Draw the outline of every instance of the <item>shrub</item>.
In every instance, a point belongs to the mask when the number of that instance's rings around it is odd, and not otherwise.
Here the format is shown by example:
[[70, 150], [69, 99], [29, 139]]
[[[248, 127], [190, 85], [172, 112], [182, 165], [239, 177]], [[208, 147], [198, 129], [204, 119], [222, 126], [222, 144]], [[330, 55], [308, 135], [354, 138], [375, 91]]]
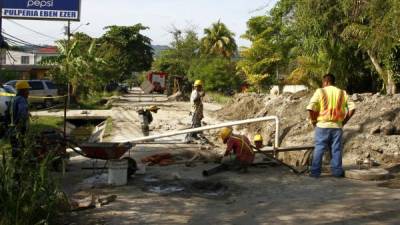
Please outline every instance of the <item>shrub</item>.
[[49, 168], [51, 167], [52, 162], [55, 158], [50, 154], [40, 162], [33, 161], [33, 145], [25, 147], [21, 151], [21, 157], [17, 159], [11, 158], [3, 150], [0, 162], [0, 200], [1, 204], [0, 211], [0, 225], [6, 225], [17, 224], [17, 225], [40, 224], [51, 224], [61, 210], [61, 205], [65, 205], [66, 201], [65, 195], [59, 190], [56, 180], [51, 176]]

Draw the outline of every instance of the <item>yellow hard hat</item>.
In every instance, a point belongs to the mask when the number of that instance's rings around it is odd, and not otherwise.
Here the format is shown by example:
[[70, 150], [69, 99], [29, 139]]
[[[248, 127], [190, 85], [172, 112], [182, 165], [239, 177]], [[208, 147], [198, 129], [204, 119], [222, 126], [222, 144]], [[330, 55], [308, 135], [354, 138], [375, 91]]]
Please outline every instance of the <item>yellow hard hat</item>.
[[157, 112], [160, 108], [154, 105], [150, 107], [146, 110], [148, 110], [153, 112]]
[[17, 81], [15, 88], [16, 86], [16, 90], [29, 89], [30, 87], [29, 83], [27, 82], [29, 81], [24, 80], [21, 80]]
[[198, 86], [202, 86], [203, 84], [201, 80], [197, 80], [195, 81], [193, 86], [195, 87]]
[[254, 142], [261, 141], [262, 142], [263, 141], [263, 137], [259, 134], [256, 134], [254, 137]]
[[232, 128], [229, 127], [225, 127], [221, 129], [219, 133], [220, 136], [223, 141], [224, 141], [230, 136], [232, 132]]

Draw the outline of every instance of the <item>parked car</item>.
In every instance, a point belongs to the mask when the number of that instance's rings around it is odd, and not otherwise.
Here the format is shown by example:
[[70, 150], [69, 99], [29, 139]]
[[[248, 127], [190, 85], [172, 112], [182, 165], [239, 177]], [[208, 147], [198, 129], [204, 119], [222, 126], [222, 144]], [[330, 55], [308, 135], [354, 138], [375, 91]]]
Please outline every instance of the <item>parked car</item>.
[[[60, 101], [60, 99], [44, 98], [39, 98], [42, 97], [53, 97], [58, 96], [58, 90], [54, 83], [52, 81], [48, 80], [28, 80], [28, 82], [31, 88], [30, 91], [29, 102], [32, 104], [40, 104], [47, 108], [52, 107], [55, 102]], [[5, 83], [5, 84], [13, 87], [14, 89], [16, 84], [17, 80], [13, 80]]]
[[129, 88], [128, 85], [115, 82], [111, 82], [107, 84], [105, 88], [106, 91], [109, 92], [117, 91], [121, 93], [128, 93]]

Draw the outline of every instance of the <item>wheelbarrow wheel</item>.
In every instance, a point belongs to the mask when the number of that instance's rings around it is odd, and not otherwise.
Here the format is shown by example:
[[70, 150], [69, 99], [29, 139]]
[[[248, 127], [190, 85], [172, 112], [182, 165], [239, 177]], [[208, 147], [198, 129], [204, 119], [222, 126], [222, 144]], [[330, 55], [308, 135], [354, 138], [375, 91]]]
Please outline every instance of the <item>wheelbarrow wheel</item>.
[[138, 170], [137, 168], [137, 164], [135, 160], [133, 158], [129, 157], [124, 157], [123, 159], [127, 160], [128, 162], [128, 179], [131, 175], [136, 174], [134, 173]]

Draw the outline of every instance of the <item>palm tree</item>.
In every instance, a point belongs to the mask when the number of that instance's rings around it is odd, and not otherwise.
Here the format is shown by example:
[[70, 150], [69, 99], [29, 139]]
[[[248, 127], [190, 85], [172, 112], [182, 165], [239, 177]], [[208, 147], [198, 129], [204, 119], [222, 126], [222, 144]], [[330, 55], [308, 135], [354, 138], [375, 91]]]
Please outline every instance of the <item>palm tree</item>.
[[228, 58], [234, 56], [237, 51], [237, 46], [234, 37], [235, 34], [228, 29], [224, 23], [219, 21], [212, 24], [210, 28], [203, 29], [205, 36], [201, 40], [201, 53], [209, 55], [217, 55], [222, 56]]

